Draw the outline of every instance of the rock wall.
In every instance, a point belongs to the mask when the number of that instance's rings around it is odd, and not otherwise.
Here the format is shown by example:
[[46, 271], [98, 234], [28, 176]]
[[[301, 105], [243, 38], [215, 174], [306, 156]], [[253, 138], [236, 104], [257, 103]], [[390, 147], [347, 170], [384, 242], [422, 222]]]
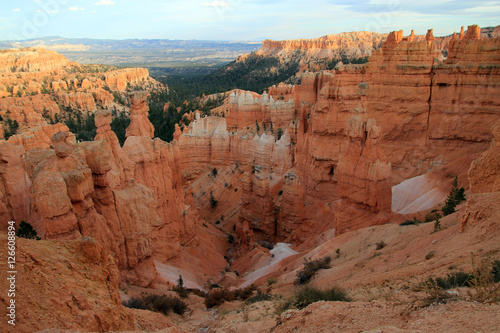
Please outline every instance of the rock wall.
[[[402, 30], [389, 34], [385, 43], [372, 53], [368, 64], [339, 66], [333, 71], [303, 74], [301, 85], [294, 86], [281, 84], [260, 95], [251, 92], [233, 91], [227, 101], [227, 134], [224, 127], [216, 133], [215, 129], [220, 123], [214, 119], [201, 119], [194, 123], [191, 130], [178, 137], [185, 178], [196, 179], [198, 170], [205, 172], [237, 163], [243, 172], [238, 181], [242, 189], [239, 223], [246, 223], [253, 229], [255, 240], [294, 240], [299, 242], [311, 235], [335, 226], [337, 233], [389, 221], [391, 212], [391, 186], [445, 165], [460, 156], [475, 154], [486, 149], [493, 138], [489, 128], [500, 116], [498, 100], [500, 77], [498, 51], [500, 40], [496, 38], [479, 39], [478, 26], [471, 26], [467, 31], [444, 40], [434, 37], [431, 29], [426, 36], [404, 36]], [[290, 141], [279, 154], [287, 157], [279, 163], [277, 137], [278, 128], [287, 133]], [[270, 53], [286, 46], [267, 41]], [[203, 198], [204, 187], [193, 188], [195, 198]], [[290, 47], [314, 47], [305, 42], [290, 42]], [[450, 46], [448, 59], [443, 61], [441, 47]], [[241, 167], [249, 165], [253, 168], [249, 172]], [[204, 199], [199, 199], [198, 206], [204, 206]], [[276, 165], [282, 166], [277, 173]]]
[[[33, 225], [43, 239], [78, 239], [84, 236], [92, 237], [115, 257], [122, 281], [146, 287], [160, 280], [153, 260], [164, 262], [180, 254], [181, 246], [195, 246], [197, 242], [196, 236], [197, 224], [201, 223], [192, 203], [191, 192], [184, 193], [179, 164], [180, 159], [178, 148], [175, 144], [167, 144], [158, 139], [153, 140], [148, 136], [128, 136], [123, 149], [109, 126], [112, 119], [110, 110], [100, 110], [96, 115], [97, 134], [94, 142], [75, 143], [74, 135], [67, 132], [58, 132], [52, 136], [51, 147], [38, 147], [25, 153], [24, 147], [6, 142], [0, 145], [2, 160], [0, 167], [0, 189], [2, 201], [0, 212], [3, 224], [12, 219], [19, 221], [24, 220]], [[132, 114], [139, 113], [147, 119], [147, 108], [143, 108], [146, 95], [142, 95], [139, 103], [132, 103]]]

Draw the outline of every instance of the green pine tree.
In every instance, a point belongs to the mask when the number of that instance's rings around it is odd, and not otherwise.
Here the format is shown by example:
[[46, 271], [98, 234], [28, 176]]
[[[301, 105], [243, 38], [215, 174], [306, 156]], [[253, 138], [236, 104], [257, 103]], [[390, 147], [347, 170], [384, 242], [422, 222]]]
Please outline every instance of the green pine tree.
[[466, 199], [465, 196], [465, 190], [463, 187], [459, 188], [458, 185], [458, 176], [456, 176], [453, 182], [452, 187], [443, 207], [442, 210], [444, 216], [451, 214], [455, 212], [455, 207]]
[[40, 240], [40, 237], [37, 236], [37, 233], [30, 224], [25, 222], [26, 221], [21, 221], [19, 225], [19, 227], [16, 233], [16, 236], [19, 237], [23, 238], [30, 239]]

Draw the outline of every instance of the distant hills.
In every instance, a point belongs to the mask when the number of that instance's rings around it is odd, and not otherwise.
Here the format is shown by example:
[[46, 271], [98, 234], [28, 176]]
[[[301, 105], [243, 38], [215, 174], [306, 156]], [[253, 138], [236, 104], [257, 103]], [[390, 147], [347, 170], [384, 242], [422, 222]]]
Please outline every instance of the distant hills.
[[67, 38], [54, 36], [35, 39], [18, 41], [0, 41], [0, 49], [30, 47], [40, 47], [57, 51], [73, 61], [85, 64], [95, 63], [122, 66], [164, 67], [173, 68], [210, 67], [219, 66], [235, 59], [240, 55], [257, 50], [261, 46], [261, 42], [231, 41], [174, 40], [162, 39], [129, 39], [123, 40], [76, 38]]

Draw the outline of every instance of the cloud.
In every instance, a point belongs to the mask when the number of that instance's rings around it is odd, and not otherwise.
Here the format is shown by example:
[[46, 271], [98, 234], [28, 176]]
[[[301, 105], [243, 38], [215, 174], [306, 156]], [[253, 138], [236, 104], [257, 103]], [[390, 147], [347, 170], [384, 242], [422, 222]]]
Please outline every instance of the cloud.
[[98, 2], [94, 3], [94, 5], [101, 6], [106, 6], [113, 5], [116, 3], [111, 0], [99, 0]]
[[18, 12], [22, 11], [18, 8], [13, 9], [14, 12]]
[[72, 11], [77, 11], [81, 10], [79, 11], [83, 11], [86, 9], [83, 7], [78, 8], [80, 7], [69, 7], [69, 10]]
[[204, 7], [233, 7], [227, 2], [222, 0], [220, 1], [214, 0], [216, 1], [206, 2], [201, 5]]

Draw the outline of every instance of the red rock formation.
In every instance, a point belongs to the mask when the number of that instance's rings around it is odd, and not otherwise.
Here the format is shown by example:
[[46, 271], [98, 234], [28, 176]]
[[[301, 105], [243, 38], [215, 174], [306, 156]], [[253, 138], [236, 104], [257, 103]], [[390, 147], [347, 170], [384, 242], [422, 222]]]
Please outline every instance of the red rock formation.
[[5, 142], [1, 142], [0, 147], [0, 216], [3, 227], [7, 221], [15, 220], [14, 221], [28, 220], [31, 202], [29, 195], [30, 181], [23, 167], [23, 156], [25, 152], [24, 147]]
[[28, 129], [19, 134], [11, 136], [8, 140], [9, 143], [23, 146], [26, 151], [37, 148], [48, 149], [51, 144], [51, 139], [54, 134], [60, 131], [63, 132], [67, 132], [69, 131], [67, 126], [61, 123], [50, 125], [44, 122], [39, 126]]
[[126, 130], [126, 137], [135, 136], [146, 136], [153, 139], [154, 133], [154, 128], [148, 118], [149, 106], [148, 108], [147, 101], [148, 93], [144, 91], [137, 91], [129, 94], [129, 99], [131, 107], [130, 112], [130, 119], [131, 121], [129, 126]]
[[342, 200], [335, 205], [336, 233], [339, 234], [365, 226], [368, 221], [372, 225], [386, 223], [391, 212], [391, 168], [379, 144], [379, 140], [381, 136], [380, 129], [373, 118], [364, 122], [361, 117], [354, 116], [349, 119], [346, 130], [349, 141], [342, 148], [336, 172], [338, 181], [338, 193]]
[[[351, 32], [349, 33], [343, 33], [324, 36], [316, 39], [303, 39], [283, 41], [264, 40], [261, 48], [255, 54], [265, 56], [277, 56], [283, 61], [287, 61], [291, 58], [296, 57], [296, 51], [302, 52], [300, 58], [301, 70], [315, 70], [324, 69], [318, 62], [312, 60], [327, 59], [340, 59], [342, 55], [351, 58], [358, 58], [371, 55], [372, 51], [380, 47], [388, 34], [381, 34], [369, 32]], [[242, 57], [237, 60], [245, 59]]]
[[[157, 313], [151, 313], [149, 317], [144, 317], [137, 311], [122, 306], [118, 289], [119, 283], [117, 267], [114, 260], [102, 246], [92, 238], [86, 237], [76, 241], [41, 242], [20, 238], [16, 239], [16, 260], [17, 276], [16, 305], [23, 304], [17, 307], [15, 332], [31, 332], [49, 329], [59, 331], [88, 331], [97, 332], [141, 330], [146, 324], [157, 329], [174, 326], [167, 318]], [[0, 324], [0, 329], [4, 332], [12, 332], [6, 320]], [[2, 279], [0, 287], [9, 289], [8, 280]], [[7, 237], [5, 233], [0, 233], [1, 243], [7, 243]], [[4, 300], [2, 305], [7, 306]]]
[[[255, 239], [270, 239], [270, 232], [282, 240], [299, 240], [332, 226], [333, 216], [338, 215], [338, 232], [386, 221], [390, 210], [390, 178], [388, 174], [388, 162], [392, 166], [393, 184], [430, 171], [452, 161], [458, 154], [469, 155], [485, 149], [491, 139], [488, 125], [498, 119], [497, 86], [498, 74], [494, 69], [499, 58], [494, 56], [499, 40], [493, 39], [456, 41], [449, 46], [456, 49], [447, 63], [436, 60], [436, 51], [448, 43], [443, 39], [434, 38], [431, 30], [426, 37], [411, 35], [406, 39], [400, 31], [391, 33], [383, 47], [373, 52], [369, 64], [344, 66], [335, 71], [302, 75], [301, 86], [282, 86], [270, 88], [270, 95], [259, 95], [249, 92], [233, 91], [228, 102], [227, 125], [230, 135], [228, 140], [215, 144], [208, 133], [195, 140], [192, 136], [195, 131], [187, 132], [178, 139], [183, 157], [182, 168], [189, 179], [196, 179], [198, 170], [208, 171], [214, 167], [226, 167], [232, 163], [257, 166], [255, 174], [245, 171], [240, 180], [243, 192], [241, 199], [240, 224], [246, 220], [255, 233]], [[350, 138], [346, 134], [350, 117], [364, 114], [363, 119], [373, 119], [380, 128], [381, 137], [374, 138], [375, 148], [366, 150], [358, 144], [351, 149], [367, 154], [359, 164], [363, 172], [357, 187], [347, 186], [346, 179], [352, 176], [350, 166], [356, 165], [357, 160], [344, 155], [344, 182], [339, 179], [338, 167], [342, 156], [341, 149]], [[264, 150], [276, 149], [276, 145], [244, 141], [257, 133], [257, 127], [270, 129], [271, 118], [276, 132], [276, 119], [282, 119], [280, 126], [288, 129], [293, 149], [284, 154], [292, 157], [292, 162], [268, 178], [268, 171], [277, 164], [274, 156], [262, 158], [257, 164], [258, 156], [268, 156]], [[342, 198], [347, 207], [362, 208], [349, 211], [338, 210], [331, 204]], [[277, 100], [286, 105], [281, 114], [268, 106], [270, 100]], [[384, 202], [373, 202], [373, 193], [384, 192]], [[290, 171], [295, 175], [289, 187], [283, 176]], [[277, 202], [273, 197], [276, 192], [274, 188], [282, 189], [283, 195]], [[380, 212], [386, 214], [378, 222], [369, 220]], [[213, 160], [211, 152], [216, 149], [222, 159]], [[464, 59], [469, 62], [460, 63], [452, 59]], [[279, 207], [276, 224], [274, 212]], [[453, 91], [464, 91], [456, 96]], [[380, 151], [385, 151], [385, 159]]]
[[72, 93], [67, 93], [59, 92], [57, 95], [63, 106], [68, 107], [73, 109], [84, 110], [90, 112], [95, 112], [97, 109], [95, 101], [93, 95], [89, 93], [80, 92]]
[[3, 52], [0, 58], [0, 73], [18, 72], [20, 71], [27, 72], [60, 72], [66, 67], [70, 65], [70, 62], [63, 56], [54, 51], [51, 51], [43, 49], [23, 49], [19, 50], [13, 50], [9, 52]]

